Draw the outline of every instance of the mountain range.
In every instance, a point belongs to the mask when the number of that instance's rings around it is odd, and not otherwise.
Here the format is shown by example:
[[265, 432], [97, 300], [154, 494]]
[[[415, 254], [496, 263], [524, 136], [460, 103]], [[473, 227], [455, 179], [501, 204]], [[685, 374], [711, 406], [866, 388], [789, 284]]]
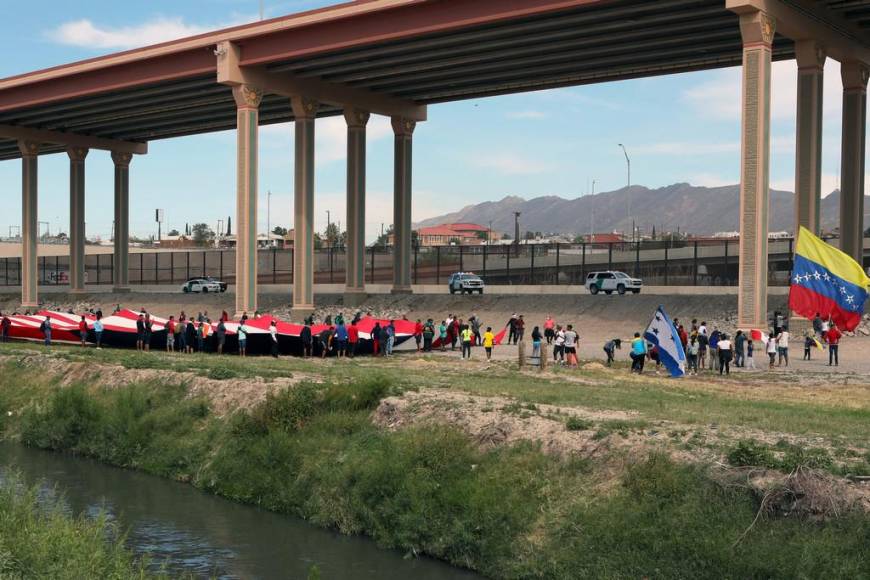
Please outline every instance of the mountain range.
[[[613, 191], [567, 199], [559, 196], [544, 196], [528, 199], [509, 195], [500, 200], [469, 205], [457, 211], [420, 221], [414, 227], [424, 227], [447, 223], [467, 222], [488, 225], [491, 221], [493, 230], [514, 234], [514, 212], [520, 212], [520, 232], [529, 231], [573, 235], [594, 232], [631, 231], [633, 217], [637, 227], [643, 232], [651, 232], [653, 225], [658, 232], [677, 231], [703, 235], [738, 230], [739, 185], [715, 187], [700, 187], [683, 182], [656, 189], [635, 185]], [[769, 223], [770, 231], [792, 231], [794, 227], [794, 193], [771, 189]], [[822, 230], [831, 230], [839, 224], [839, 191], [834, 191], [821, 200]], [[870, 225], [870, 200], [865, 196], [865, 224]]]

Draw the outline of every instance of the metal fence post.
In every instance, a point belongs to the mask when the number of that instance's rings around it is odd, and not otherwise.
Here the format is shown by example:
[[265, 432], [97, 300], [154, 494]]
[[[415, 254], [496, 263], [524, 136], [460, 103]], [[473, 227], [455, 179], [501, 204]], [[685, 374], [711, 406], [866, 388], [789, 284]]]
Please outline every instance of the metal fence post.
[[190, 252], [189, 249], [186, 253], [186, 281], [190, 279]]
[[375, 251], [376, 249], [374, 244], [371, 249], [371, 258], [370, 279], [370, 283], [374, 285], [375, 279]]
[[459, 270], [460, 272], [464, 271], [463, 249], [463, 245], [459, 245]]
[[508, 250], [506, 254], [507, 258], [506, 259], [506, 275], [508, 283], [510, 283], [510, 262], [511, 256], [510, 247], [508, 247]]
[[723, 279], [726, 283], [730, 281], [729, 270], [728, 265], [729, 267], [729, 241], [726, 239], [724, 243], [724, 272]]
[[585, 242], [581, 244], [582, 257], [581, 258], [581, 282], [585, 282], [586, 272], [585, 274], [586, 260], [586, 244]]
[[56, 285], [60, 285], [59, 272], [59, 256], [55, 256], [55, 281]]
[[665, 246], [665, 286], [668, 286], [668, 248], [669, 247]]
[[334, 283], [333, 253], [333, 246], [330, 244], [328, 247], [328, 251], [327, 255], [329, 268], [329, 277], [330, 283]]
[[206, 270], [207, 272], [207, 265], [206, 261], [207, 255], [207, 251], [202, 251], [202, 277], [206, 277], [207, 275]]
[[159, 252], [155, 252], [154, 254], [155, 258], [155, 263], [154, 267], [155, 273], [155, 285], [159, 285]]
[[416, 286], [418, 283], [418, 266], [419, 244], [415, 243], [413, 247], [414, 251], [413, 272], [413, 282]]
[[613, 242], [609, 242], [608, 245], [608, 270], [612, 270], [613, 268], [612, 254], [613, 252]]
[[534, 285], [534, 271], [535, 265], [534, 267], [535, 251], [535, 245], [529, 245], [530, 253], [530, 274], [529, 283]]
[[639, 239], [635, 244], [635, 267], [634, 276], [639, 278], [640, 264], [640, 245], [641, 243]]
[[555, 285], [559, 285], [560, 265], [560, 247], [561, 245], [558, 241], [556, 244], [556, 262], [555, 281]]
[[174, 284], [175, 280], [174, 275], [174, 253], [176, 252], [170, 252], [170, 284]]
[[482, 267], [484, 280], [485, 280], [487, 273], [487, 268], [488, 246], [488, 241], [487, 244], [483, 246], [483, 258]]
[[698, 286], [698, 244], [697, 239], [694, 243], [694, 253], [693, 257], [694, 271], [694, 286]]
[[139, 283], [140, 285], [144, 284], [144, 254], [140, 252], [140, 272]]
[[3, 285], [10, 285], [9, 282], [9, 258], [4, 258], [5, 274], [5, 284]]
[[436, 285], [440, 283], [440, 264], [441, 260], [440, 258], [441, 254], [440, 249], [441, 251], [441, 246], [436, 246]]
[[[794, 238], [789, 238], [789, 279], [791, 279], [791, 274], [794, 268]], [[862, 237], [862, 244], [863, 242], [863, 235]], [[863, 266], [863, 260], [862, 262], [862, 268]], [[862, 249], [863, 252], [863, 246]]]
[[223, 250], [219, 250], [219, 280], [223, 280], [223, 256], [224, 252]]
[[273, 273], [272, 278], [273, 284], [277, 284], [277, 267], [276, 260], [277, 250], [274, 246], [272, 249], [272, 267]]

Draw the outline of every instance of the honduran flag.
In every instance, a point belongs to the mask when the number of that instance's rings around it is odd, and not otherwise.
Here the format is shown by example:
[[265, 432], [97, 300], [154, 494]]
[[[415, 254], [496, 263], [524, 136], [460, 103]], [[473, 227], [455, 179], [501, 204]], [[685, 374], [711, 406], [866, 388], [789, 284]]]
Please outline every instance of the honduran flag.
[[789, 306], [792, 311], [808, 319], [813, 319], [818, 312], [824, 320], [831, 317], [839, 328], [850, 331], [855, 329], [860, 322], [868, 295], [867, 289], [870, 284], [870, 280], [860, 265], [848, 255], [826, 243], [804, 227], [800, 227], [795, 254], [789, 297]]
[[685, 376], [686, 366], [686, 356], [677, 330], [663, 308], [659, 306], [644, 334], [645, 340], [657, 347], [660, 361], [670, 373], [673, 378]]

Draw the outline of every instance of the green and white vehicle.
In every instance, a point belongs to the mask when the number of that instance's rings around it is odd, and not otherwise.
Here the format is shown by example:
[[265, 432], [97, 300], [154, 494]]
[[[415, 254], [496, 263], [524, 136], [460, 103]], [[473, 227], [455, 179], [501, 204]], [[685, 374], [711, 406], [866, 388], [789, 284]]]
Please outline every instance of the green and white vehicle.
[[613, 293], [614, 291], [621, 295], [630, 292], [636, 294], [640, 293], [642, 285], [642, 280], [635, 278], [629, 276], [623, 272], [615, 271], [602, 271], [598, 272], [592, 272], [586, 277], [585, 286], [590, 293], [594, 295], [603, 292], [609, 295]]

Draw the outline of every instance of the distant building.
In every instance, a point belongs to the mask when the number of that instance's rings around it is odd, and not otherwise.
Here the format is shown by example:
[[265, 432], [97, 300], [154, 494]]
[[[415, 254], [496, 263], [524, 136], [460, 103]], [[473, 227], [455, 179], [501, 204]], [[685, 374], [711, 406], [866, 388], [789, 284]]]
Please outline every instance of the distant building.
[[616, 243], [621, 243], [625, 241], [625, 237], [622, 233], [615, 232], [611, 233], [594, 233], [587, 236], [587, 243], [603, 244]]
[[[485, 226], [471, 223], [450, 223], [416, 229], [419, 246], [437, 246], [454, 244], [459, 245], [476, 245], [485, 244], [488, 240], [495, 241], [492, 231]], [[387, 241], [391, 245], [395, 242], [391, 233]]]

